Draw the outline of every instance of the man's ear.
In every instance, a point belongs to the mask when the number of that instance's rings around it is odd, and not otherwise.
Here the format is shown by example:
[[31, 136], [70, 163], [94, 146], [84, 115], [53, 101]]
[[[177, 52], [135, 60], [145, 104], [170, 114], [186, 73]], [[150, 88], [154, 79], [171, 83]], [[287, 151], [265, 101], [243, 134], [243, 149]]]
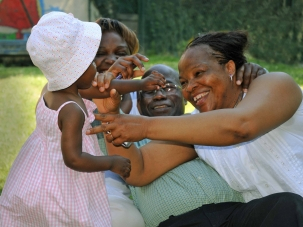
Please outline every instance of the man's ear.
[[227, 72], [228, 70], [229, 75], [235, 75], [236, 71], [236, 66], [234, 61], [233, 60], [229, 60], [225, 65]]
[[141, 106], [140, 104], [141, 100], [141, 95], [140, 91], [137, 91], [137, 108], [140, 114], [141, 115], [142, 115]]

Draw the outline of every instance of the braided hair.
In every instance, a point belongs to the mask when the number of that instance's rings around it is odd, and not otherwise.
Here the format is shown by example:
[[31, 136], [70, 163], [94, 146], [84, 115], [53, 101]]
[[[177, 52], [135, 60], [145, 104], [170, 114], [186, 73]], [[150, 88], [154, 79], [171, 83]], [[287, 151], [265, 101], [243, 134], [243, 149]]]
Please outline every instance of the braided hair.
[[243, 53], [248, 46], [248, 37], [247, 32], [243, 31], [230, 31], [228, 32], [211, 32], [204, 34], [200, 34], [193, 40], [187, 45], [186, 50], [193, 47], [201, 45], [208, 45], [214, 52], [211, 53], [217, 60], [220, 65], [226, 64], [230, 60], [234, 60], [237, 69], [239, 69], [243, 64], [247, 62], [246, 58]]

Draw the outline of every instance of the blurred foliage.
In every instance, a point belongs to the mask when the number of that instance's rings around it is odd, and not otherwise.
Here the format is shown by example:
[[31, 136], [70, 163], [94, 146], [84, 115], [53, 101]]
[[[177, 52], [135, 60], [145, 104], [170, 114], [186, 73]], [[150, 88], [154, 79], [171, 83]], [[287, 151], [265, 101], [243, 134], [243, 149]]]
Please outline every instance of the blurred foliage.
[[180, 55], [189, 41], [198, 34], [210, 31], [229, 30], [248, 30], [250, 37], [250, 42], [249, 53], [254, 57], [265, 60], [272, 63], [278, 62], [290, 64], [303, 63], [303, 0], [235, 0], [231, 1], [225, 0], [165, 0], [130, 0], [126, 1], [122, 0], [93, 0], [100, 13], [104, 17], [118, 18], [118, 13], [129, 14], [139, 14], [139, 25], [138, 36], [142, 47], [146, 54], [172, 54], [176, 56]]
[[125, 1], [121, 0], [93, 0], [94, 3], [97, 8], [103, 17], [107, 17], [111, 18], [116, 19], [118, 14], [121, 13], [127, 14], [138, 13], [138, 5], [139, 1], [137, 0], [129, 0]]

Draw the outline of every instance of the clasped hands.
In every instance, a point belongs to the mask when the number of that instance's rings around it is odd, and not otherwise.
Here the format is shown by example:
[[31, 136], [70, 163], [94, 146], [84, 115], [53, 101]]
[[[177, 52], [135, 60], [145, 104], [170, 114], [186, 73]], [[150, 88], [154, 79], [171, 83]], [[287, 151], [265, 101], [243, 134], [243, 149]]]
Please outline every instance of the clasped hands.
[[[136, 77], [139, 77], [143, 75], [145, 71], [145, 68], [142, 62], [146, 62], [150, 60], [145, 56], [138, 53], [133, 55], [121, 57], [117, 59], [111, 67], [105, 72], [97, 73], [95, 77], [95, 80], [91, 83], [94, 87], [98, 86], [100, 92], [102, 92], [106, 89], [109, 88], [110, 83], [112, 79], [122, 76], [123, 79], [132, 79]], [[138, 68], [137, 70], [134, 68]]]

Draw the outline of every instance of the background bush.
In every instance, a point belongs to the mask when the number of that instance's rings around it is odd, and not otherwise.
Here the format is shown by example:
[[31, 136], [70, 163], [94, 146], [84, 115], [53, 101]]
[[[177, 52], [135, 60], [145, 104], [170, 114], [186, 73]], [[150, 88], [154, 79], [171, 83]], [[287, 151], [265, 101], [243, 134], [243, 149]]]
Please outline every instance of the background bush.
[[137, 32], [141, 45], [141, 52], [148, 54], [166, 54], [181, 55], [186, 43], [198, 34], [210, 31], [225, 30], [246, 30], [249, 32], [251, 44], [249, 50], [250, 54], [254, 57], [265, 60], [272, 63], [277, 62], [291, 64], [303, 63], [303, 46], [302, 42], [303, 30], [303, 1], [301, 0], [199, 0], [130, 0], [126, 1], [122, 0], [93, 0], [103, 17], [107, 17], [118, 19], [120, 14], [138, 14], [138, 27]]

